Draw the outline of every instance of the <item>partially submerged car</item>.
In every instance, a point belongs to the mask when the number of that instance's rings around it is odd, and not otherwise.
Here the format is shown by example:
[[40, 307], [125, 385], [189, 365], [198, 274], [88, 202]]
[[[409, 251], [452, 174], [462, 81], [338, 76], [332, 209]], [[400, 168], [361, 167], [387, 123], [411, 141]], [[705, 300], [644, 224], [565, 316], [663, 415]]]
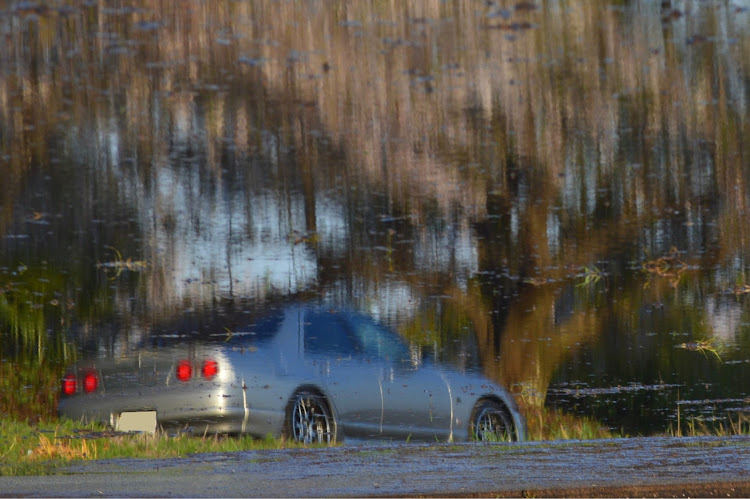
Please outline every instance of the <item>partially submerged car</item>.
[[443, 441], [504, 441], [525, 439], [525, 424], [512, 395], [504, 388], [479, 375], [467, 374], [417, 361], [399, 336], [371, 319], [354, 311], [307, 305], [290, 305], [273, 313], [244, 330], [227, 333], [214, 341], [204, 340], [142, 349], [136, 355], [121, 359], [103, 358], [84, 360], [71, 367], [63, 379], [58, 415], [77, 420], [96, 420], [112, 426], [115, 430], [152, 432], [158, 429], [183, 428], [198, 433], [245, 433], [260, 437], [283, 435], [296, 441], [330, 443], [343, 438], [364, 438]]

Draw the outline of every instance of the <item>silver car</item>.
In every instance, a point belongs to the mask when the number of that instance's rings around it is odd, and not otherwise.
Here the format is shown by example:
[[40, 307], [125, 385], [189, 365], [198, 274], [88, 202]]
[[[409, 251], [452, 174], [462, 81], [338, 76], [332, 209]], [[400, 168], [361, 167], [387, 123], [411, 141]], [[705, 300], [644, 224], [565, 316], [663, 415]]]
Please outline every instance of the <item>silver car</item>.
[[223, 334], [215, 341], [200, 341], [147, 349], [124, 359], [97, 359], [79, 362], [64, 376], [58, 414], [76, 420], [96, 420], [111, 425], [115, 430], [152, 432], [160, 428], [183, 428], [198, 433], [247, 433], [258, 437], [283, 435], [301, 442], [332, 442], [346, 438], [447, 441], [480, 440], [524, 440], [525, 423], [510, 392], [483, 377], [461, 373], [417, 361], [399, 336], [358, 312], [308, 305], [293, 305], [282, 308], [244, 330]]

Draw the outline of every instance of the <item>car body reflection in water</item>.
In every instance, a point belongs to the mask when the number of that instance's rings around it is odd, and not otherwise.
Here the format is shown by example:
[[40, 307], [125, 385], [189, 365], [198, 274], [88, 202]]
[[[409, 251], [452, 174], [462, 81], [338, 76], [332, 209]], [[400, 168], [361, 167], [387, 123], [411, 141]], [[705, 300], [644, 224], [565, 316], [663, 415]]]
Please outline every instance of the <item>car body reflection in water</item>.
[[447, 441], [478, 440], [523, 440], [526, 427], [511, 394], [488, 379], [416, 362], [398, 335], [355, 311], [295, 304], [276, 311], [245, 330], [223, 334], [214, 341], [187, 342], [143, 351], [126, 359], [87, 359], [71, 367], [63, 380], [59, 414], [70, 418], [101, 421], [119, 430], [154, 431], [157, 427], [190, 429], [195, 432], [245, 433], [261, 437], [271, 434], [305, 442], [332, 442], [346, 438]]

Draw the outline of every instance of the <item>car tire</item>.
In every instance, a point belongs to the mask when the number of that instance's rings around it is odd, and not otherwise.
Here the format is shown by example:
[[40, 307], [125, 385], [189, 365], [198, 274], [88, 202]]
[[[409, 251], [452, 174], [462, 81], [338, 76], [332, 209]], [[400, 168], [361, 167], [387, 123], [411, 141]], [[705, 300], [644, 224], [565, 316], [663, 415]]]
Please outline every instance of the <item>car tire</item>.
[[296, 442], [307, 444], [332, 444], [336, 442], [336, 423], [331, 411], [330, 406], [325, 397], [314, 391], [306, 389], [299, 391], [291, 398], [287, 415], [286, 436]]
[[502, 442], [513, 441], [517, 439], [512, 417], [505, 405], [498, 401], [490, 399], [483, 399], [478, 402], [472, 414], [470, 429], [470, 439], [474, 441], [487, 442]]

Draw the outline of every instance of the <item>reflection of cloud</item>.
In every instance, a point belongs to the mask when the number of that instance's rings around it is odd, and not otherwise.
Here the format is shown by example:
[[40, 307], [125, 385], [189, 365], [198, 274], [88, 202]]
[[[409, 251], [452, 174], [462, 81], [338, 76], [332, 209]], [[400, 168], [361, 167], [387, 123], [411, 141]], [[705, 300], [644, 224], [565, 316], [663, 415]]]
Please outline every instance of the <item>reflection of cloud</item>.
[[[141, 219], [151, 245], [156, 276], [164, 273], [166, 286], [154, 290], [163, 301], [172, 302], [187, 299], [200, 303], [211, 299], [217, 294], [262, 298], [270, 290], [295, 291], [310, 285], [316, 280], [317, 266], [314, 256], [306, 245], [296, 243], [289, 236], [296, 231], [303, 232], [305, 227], [304, 199], [298, 194], [291, 194], [282, 202], [275, 193], [246, 193], [242, 191], [217, 188], [207, 192], [208, 187], [200, 177], [199, 167], [181, 170], [163, 166], [155, 177], [157, 185], [140, 204]], [[152, 219], [162, 223], [146, 223]]]
[[442, 228], [428, 227], [420, 231], [417, 240], [413, 242], [414, 262], [416, 267], [423, 270], [430, 269], [452, 270], [459, 279], [461, 284], [465, 284], [465, 280], [479, 270], [478, 257], [478, 243], [466, 220], [462, 219], [456, 224], [450, 224]]
[[350, 240], [350, 230], [346, 222], [346, 208], [340, 203], [334, 201], [329, 198], [322, 197], [317, 199], [315, 208], [317, 217], [316, 224], [319, 242], [321, 246], [326, 248], [334, 255], [339, 255], [344, 256], [349, 248]]
[[419, 297], [408, 284], [401, 282], [385, 282], [380, 285], [367, 296], [371, 298], [367, 312], [377, 320], [386, 323], [396, 324], [405, 322], [412, 319], [415, 312]]
[[713, 296], [707, 296], [705, 304], [707, 320], [713, 333], [714, 337], [728, 343], [734, 342], [737, 331], [742, 324], [742, 309], [739, 303], [735, 301], [723, 300], [719, 301]]

